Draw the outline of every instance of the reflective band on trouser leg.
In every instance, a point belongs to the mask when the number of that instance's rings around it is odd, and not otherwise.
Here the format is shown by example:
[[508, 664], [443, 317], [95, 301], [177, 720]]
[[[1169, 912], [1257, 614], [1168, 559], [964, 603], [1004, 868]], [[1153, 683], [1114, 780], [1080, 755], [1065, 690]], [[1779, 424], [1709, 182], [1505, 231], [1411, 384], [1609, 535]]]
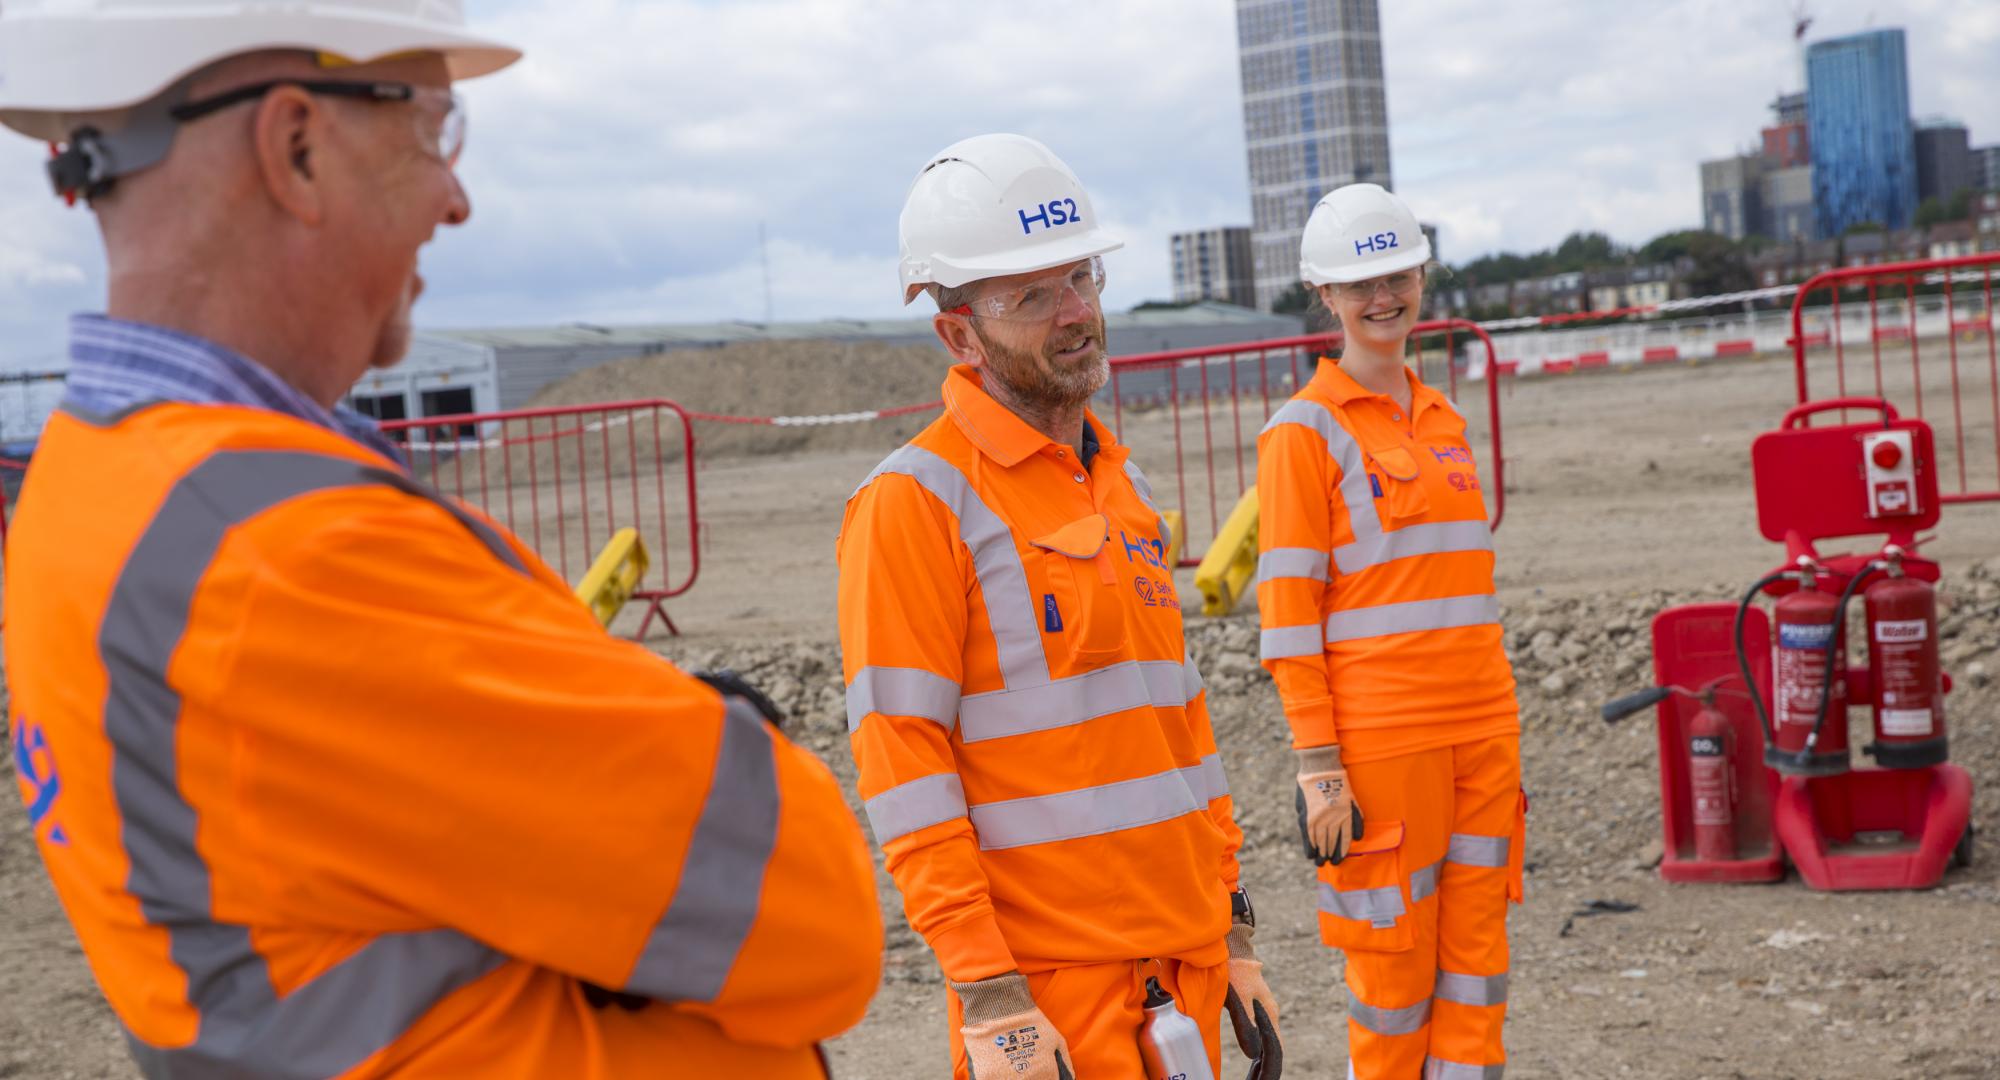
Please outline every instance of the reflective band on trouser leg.
[[1125, 781], [1049, 795], [972, 805], [968, 811], [982, 850], [996, 850], [1104, 834], [1168, 821], [1190, 813], [1205, 812], [1212, 800], [1229, 793], [1218, 755], [1207, 755], [1198, 765]]
[[1327, 618], [1325, 626], [1325, 642], [1332, 643], [1412, 632], [1491, 624], [1498, 623], [1498, 601], [1491, 593], [1389, 604], [1338, 611]]
[[755, 921], [769, 857], [776, 844], [779, 796], [773, 742], [760, 713], [742, 698], [728, 698], [709, 792], [691, 837], [675, 892], [623, 988], [662, 1001], [711, 1002], [720, 992]]
[[879, 847], [908, 834], [967, 814], [961, 777], [956, 772], [946, 772], [918, 778], [890, 789], [864, 801], [864, 809]]
[[1012, 689], [1049, 683], [1050, 673], [1043, 648], [1038, 609], [1035, 605], [1017, 546], [1009, 526], [981, 500], [968, 478], [955, 466], [931, 451], [907, 444], [885, 458], [857, 489], [857, 494], [879, 476], [890, 473], [909, 476], [945, 505], [958, 520], [959, 537], [971, 554], [989, 618], [989, 626], [1005, 687]]
[[1427, 999], [1403, 1008], [1385, 1008], [1368, 1005], [1349, 989], [1349, 1009], [1352, 1020], [1376, 1035], [1399, 1036], [1415, 1034], [1423, 1030], [1430, 1020], [1431, 1001]]
[[1434, 997], [1438, 1000], [1473, 1006], [1503, 1005], [1507, 1000], [1508, 975], [1504, 973], [1490, 976], [1467, 975], [1440, 970]]
[[[186, 975], [187, 1001], [201, 1016], [194, 1043], [164, 1050], [127, 1036], [135, 1060], [146, 1076], [339, 1075], [391, 1045], [441, 999], [505, 963], [506, 957], [456, 932], [445, 930], [380, 935], [334, 966], [281, 997], [247, 927], [213, 921], [211, 872], [197, 844], [198, 813], [180, 789], [178, 726], [182, 700], [165, 675], [187, 627], [198, 583], [231, 529], [284, 501], [329, 489], [383, 484], [439, 501], [407, 481], [356, 461], [302, 452], [238, 451], [216, 453], [174, 484], [114, 584], [98, 643], [109, 681], [103, 721], [114, 753], [110, 771], [130, 873], [126, 884], [149, 923], [167, 930], [169, 956]], [[499, 557], [518, 568], [511, 552], [475, 519], [453, 514]]]
[[1453, 833], [1450, 838], [1446, 861], [1466, 866], [1489, 868], [1505, 868], [1508, 864], [1510, 836], [1483, 836]]
[[865, 717], [872, 712], [890, 716], [908, 716], [932, 720], [949, 732], [956, 723], [960, 698], [960, 685], [955, 681], [922, 669], [870, 666], [859, 671], [847, 688], [846, 699], [850, 732], [857, 730]]
[[1504, 1080], [1505, 1064], [1475, 1065], [1452, 1062], [1428, 1056], [1424, 1062], [1423, 1080]]

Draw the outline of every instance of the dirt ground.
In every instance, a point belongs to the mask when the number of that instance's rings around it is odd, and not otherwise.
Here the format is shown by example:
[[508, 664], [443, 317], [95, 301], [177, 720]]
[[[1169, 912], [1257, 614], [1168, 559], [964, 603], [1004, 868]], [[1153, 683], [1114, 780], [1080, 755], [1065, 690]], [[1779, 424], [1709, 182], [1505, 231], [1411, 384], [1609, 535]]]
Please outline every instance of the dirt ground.
[[[1796, 880], [1757, 886], [1673, 886], [1660, 881], [1656, 747], [1649, 713], [1608, 728], [1594, 714], [1599, 702], [1650, 683], [1647, 619], [1672, 602], [1730, 599], [1779, 559], [1779, 548], [1757, 534], [1747, 450], [1793, 400], [1790, 364], [1767, 360], [1540, 379], [1504, 387], [1507, 515], [1497, 537], [1504, 620], [1522, 686], [1526, 783], [1531, 794], [1528, 903], [1515, 910], [1508, 1038], [1511, 1078], [2000, 1077], [2000, 860], [2000, 731], [2000, 504], [1952, 506], [1925, 552], [1946, 566], [1945, 658], [1959, 685], [1949, 699], [1954, 758], [1975, 774], [1979, 859], [1930, 891], [1821, 895]], [[652, 642], [687, 664], [730, 663], [748, 672], [794, 714], [798, 737], [825, 757], [852, 789], [834, 631], [833, 543], [844, 499], [894, 440], [882, 444], [706, 459], [701, 467], [704, 562], [695, 588], [669, 606], [685, 636]], [[1284, 1009], [1288, 1076], [1343, 1076], [1345, 1029], [1339, 958], [1316, 943], [1310, 871], [1294, 850], [1286, 734], [1273, 692], [1256, 663], [1254, 611], [1222, 620], [1189, 615], [1189, 640], [1204, 673], [1247, 844], [1242, 859], [1260, 914], [1259, 946]], [[48, 887], [18, 813], [0, 816], [0, 1078], [132, 1076], [117, 1033]], [[829, 1046], [836, 1076], [849, 1080], [941, 1076], [947, 1039], [938, 974], [927, 950], [903, 923], [896, 889], [880, 878], [889, 935], [885, 980], [867, 1020]], [[1129, 440], [1168, 502], [1177, 501], [1168, 415], [1127, 416]], [[1638, 905], [1630, 914], [1576, 917], [1598, 899]], [[1234, 491], [1233, 460], [1220, 477], [1222, 512]], [[1205, 478], [1198, 478], [1188, 501], [1206, 518]], [[1231, 1047], [1224, 1076], [1242, 1075]], [[1181, 595], [1199, 595], [1184, 573]]]

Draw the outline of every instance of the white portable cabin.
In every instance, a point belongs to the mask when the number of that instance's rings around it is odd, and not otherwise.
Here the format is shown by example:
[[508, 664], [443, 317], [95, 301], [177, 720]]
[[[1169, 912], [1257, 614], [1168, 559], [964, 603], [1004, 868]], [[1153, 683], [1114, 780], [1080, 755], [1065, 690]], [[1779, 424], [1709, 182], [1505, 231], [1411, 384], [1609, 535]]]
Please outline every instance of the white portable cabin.
[[353, 409], [382, 421], [492, 412], [500, 408], [494, 349], [489, 346], [422, 332], [415, 333], [404, 359], [392, 368], [372, 370], [357, 381], [345, 400]]

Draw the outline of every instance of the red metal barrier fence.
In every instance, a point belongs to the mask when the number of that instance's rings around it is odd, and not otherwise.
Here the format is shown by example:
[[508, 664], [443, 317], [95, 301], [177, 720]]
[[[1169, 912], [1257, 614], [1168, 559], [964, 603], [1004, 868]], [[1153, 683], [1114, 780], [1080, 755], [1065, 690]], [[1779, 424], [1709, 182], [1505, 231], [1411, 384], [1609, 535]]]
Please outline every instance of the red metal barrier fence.
[[[1255, 486], [1255, 439], [1271, 413], [1312, 377], [1318, 357], [1336, 352], [1341, 337], [1336, 333], [1114, 357], [1109, 388], [1114, 434], [1133, 450], [1132, 460], [1149, 474], [1162, 509], [1179, 509], [1185, 514], [1180, 565], [1195, 566], [1243, 492]], [[1490, 436], [1491, 452], [1485, 482], [1495, 529], [1504, 515], [1505, 492], [1497, 366], [1492, 339], [1478, 326], [1462, 319], [1421, 323], [1413, 332], [1414, 363], [1427, 384], [1444, 389], [1456, 403], [1461, 375], [1457, 361], [1461, 350], [1477, 362], [1471, 372], [1484, 378], [1486, 414], [1468, 413], [1468, 441], [1476, 440], [1482, 425]], [[1197, 510], [1206, 510], [1205, 530]]]
[[594, 405], [531, 409], [383, 422], [382, 430], [406, 446], [414, 474], [486, 513], [534, 548], [567, 582], [577, 582], [618, 528], [638, 528], [652, 563], [632, 599], [646, 602], [636, 635], [642, 639], [656, 615], [678, 633], [663, 604], [691, 588], [700, 569], [700, 535], [692, 429], [687, 412], [670, 400], [647, 400]]
[[[1931, 421], [1936, 432], [1942, 497], [1945, 503], [2000, 501], [2000, 348], [1995, 339], [1994, 279], [2000, 268], [2000, 252], [1956, 258], [1838, 269], [1817, 275], [1801, 287], [1793, 303], [1791, 335], [1799, 403], [1815, 400], [1812, 385], [1816, 375], [1821, 397], [1872, 396], [1892, 401], [1908, 413]], [[1942, 415], [1941, 399], [1948, 399], [1949, 417]]]

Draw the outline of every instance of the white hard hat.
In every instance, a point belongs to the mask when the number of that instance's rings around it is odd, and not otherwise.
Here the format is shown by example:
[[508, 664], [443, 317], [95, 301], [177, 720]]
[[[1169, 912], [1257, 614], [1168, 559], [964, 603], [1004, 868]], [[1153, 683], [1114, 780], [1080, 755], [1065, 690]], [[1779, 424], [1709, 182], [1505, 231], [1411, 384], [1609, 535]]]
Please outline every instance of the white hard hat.
[[0, 0], [0, 123], [35, 138], [59, 143], [70, 136], [76, 117], [124, 109], [149, 100], [200, 69], [231, 56], [266, 50], [305, 49], [359, 64], [408, 53], [442, 53], [455, 80], [498, 71], [520, 57], [520, 50], [466, 33], [463, 0]]
[[906, 305], [931, 283], [951, 289], [977, 280], [1057, 267], [1116, 250], [1124, 245], [1103, 232], [1092, 204], [1075, 174], [1043, 144], [1018, 134], [988, 134], [963, 140], [933, 155], [911, 187], [899, 220], [900, 276]]
[[1425, 265], [1431, 258], [1430, 245], [1413, 213], [1401, 199], [1376, 184], [1360, 183], [1346, 185], [1326, 194], [1313, 209], [1302, 236], [1300, 270], [1303, 279], [1314, 286], [1358, 281]]

